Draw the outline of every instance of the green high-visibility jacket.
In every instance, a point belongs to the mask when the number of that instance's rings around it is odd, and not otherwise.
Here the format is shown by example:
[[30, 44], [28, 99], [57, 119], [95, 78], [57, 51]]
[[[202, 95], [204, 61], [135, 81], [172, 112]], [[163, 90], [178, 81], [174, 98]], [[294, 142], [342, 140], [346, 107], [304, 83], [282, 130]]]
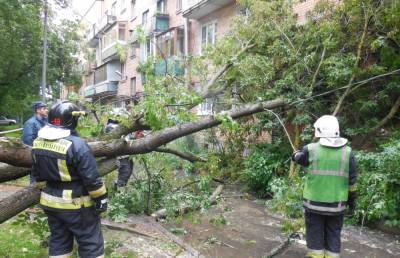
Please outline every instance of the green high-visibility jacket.
[[345, 202], [348, 200], [349, 184], [349, 165], [351, 150], [351, 148], [347, 146], [343, 146], [338, 148], [328, 147], [324, 146], [319, 143], [312, 143], [307, 146], [309, 154], [308, 156], [309, 166], [306, 168], [307, 172], [303, 195], [305, 199], [315, 202], [333, 203], [340, 202]]

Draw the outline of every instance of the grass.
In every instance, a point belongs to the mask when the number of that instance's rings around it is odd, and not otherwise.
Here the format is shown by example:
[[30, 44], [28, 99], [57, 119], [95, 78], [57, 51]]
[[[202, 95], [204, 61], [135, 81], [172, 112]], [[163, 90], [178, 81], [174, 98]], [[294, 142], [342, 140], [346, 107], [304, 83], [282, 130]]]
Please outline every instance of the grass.
[[[23, 126], [19, 124], [14, 124], [16, 125], [0, 126], [0, 132], [3, 131], [7, 131], [20, 128]], [[14, 132], [3, 135], [0, 136], [11, 137], [20, 138], [22, 135], [22, 131], [17, 131], [19, 132]]]
[[8, 258], [12, 258], [16, 257], [21, 258], [38, 258], [47, 257], [48, 249], [41, 246], [42, 239], [38, 239], [38, 237], [34, 234], [32, 229], [28, 227], [20, 225], [11, 225], [11, 221], [8, 221], [0, 224], [0, 257]]

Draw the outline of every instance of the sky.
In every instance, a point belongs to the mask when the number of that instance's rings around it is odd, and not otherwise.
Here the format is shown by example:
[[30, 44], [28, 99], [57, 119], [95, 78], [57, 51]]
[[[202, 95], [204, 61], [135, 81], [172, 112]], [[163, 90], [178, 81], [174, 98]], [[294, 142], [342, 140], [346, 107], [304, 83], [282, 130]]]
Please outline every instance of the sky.
[[[72, 2], [72, 6], [69, 7], [64, 9], [62, 8], [57, 7], [56, 10], [57, 13], [56, 20], [60, 21], [63, 19], [76, 20], [77, 18], [79, 21], [84, 14], [85, 16], [83, 19], [83, 22], [87, 22], [87, 23], [91, 24], [96, 22], [96, 19], [94, 15], [95, 14], [95, 10], [100, 7], [101, 4], [100, 1], [90, 0], [69, 0]], [[50, 4], [54, 7], [55, 7], [54, 0], [49, 0]], [[93, 2], [95, 4], [92, 6]]]

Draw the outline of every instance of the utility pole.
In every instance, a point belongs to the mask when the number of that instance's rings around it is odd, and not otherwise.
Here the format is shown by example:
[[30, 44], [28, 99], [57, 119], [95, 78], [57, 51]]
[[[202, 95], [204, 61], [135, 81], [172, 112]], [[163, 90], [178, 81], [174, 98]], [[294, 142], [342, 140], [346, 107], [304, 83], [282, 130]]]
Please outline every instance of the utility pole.
[[42, 75], [42, 80], [41, 89], [42, 101], [45, 102], [46, 102], [46, 79], [47, 59], [47, 26], [48, 6], [48, 2], [49, 1], [45, 0], [44, 7], [44, 33], [43, 38], [44, 36], [43, 45], [43, 56]]

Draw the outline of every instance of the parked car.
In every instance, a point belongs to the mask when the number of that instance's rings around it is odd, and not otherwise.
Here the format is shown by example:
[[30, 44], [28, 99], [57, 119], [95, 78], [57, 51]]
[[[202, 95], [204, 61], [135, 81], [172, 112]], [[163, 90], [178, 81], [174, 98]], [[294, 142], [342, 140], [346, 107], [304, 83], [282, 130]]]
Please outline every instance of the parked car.
[[0, 116], [0, 125], [11, 125], [16, 124], [16, 120], [12, 119], [7, 119], [6, 117], [2, 116]]

